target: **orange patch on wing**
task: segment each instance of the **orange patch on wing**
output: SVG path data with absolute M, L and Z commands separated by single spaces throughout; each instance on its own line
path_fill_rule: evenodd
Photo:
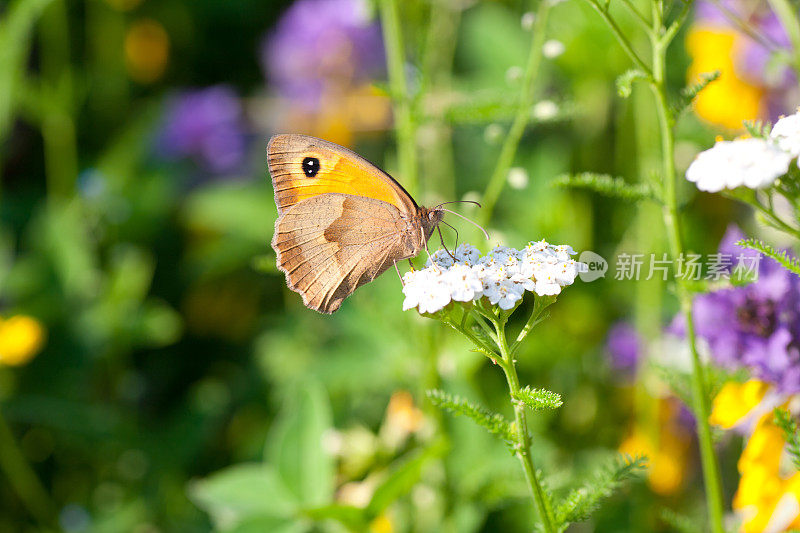
M 351 162 L 340 158 L 328 172 L 324 168 L 326 163 L 323 159 L 323 170 L 315 177 L 308 177 L 292 178 L 281 184 L 280 194 L 282 203 L 293 204 L 314 196 L 327 193 L 341 193 L 371 198 L 389 203 L 401 209 L 402 204 L 396 194 L 388 184 L 377 181 L 368 173 Z
M 416 209 L 413 200 L 393 179 L 376 167 L 356 154 L 323 140 L 297 135 L 278 135 L 271 141 L 268 155 L 270 171 L 272 175 L 277 204 L 280 210 L 284 210 L 306 199 L 328 193 L 337 193 L 369 198 L 386 202 L 396 207 L 403 213 L 414 213 Z M 302 167 L 303 161 L 308 158 L 316 158 L 319 162 L 319 170 L 315 175 L 307 176 Z

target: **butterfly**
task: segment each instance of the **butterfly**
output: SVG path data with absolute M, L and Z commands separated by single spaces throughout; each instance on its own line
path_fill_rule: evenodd
M 295 134 L 281 134 L 271 137 L 268 146 L 268 165 L 272 180 L 278 213 L 272 245 L 277 255 L 277 266 L 285 275 L 288 287 L 302 296 L 303 302 L 309 308 L 327 314 L 337 311 L 344 300 L 359 287 L 371 281 L 399 261 L 417 256 L 442 220 L 444 210 L 441 205 L 431 208 L 421 207 L 401 185 L 385 172 L 350 150 L 327 141 L 308 136 Z

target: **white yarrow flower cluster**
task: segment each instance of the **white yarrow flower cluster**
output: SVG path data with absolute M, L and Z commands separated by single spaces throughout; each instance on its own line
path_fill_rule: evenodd
M 541 296 L 559 294 L 564 287 L 572 284 L 579 272 L 586 271 L 586 265 L 571 258 L 575 253 L 569 245 L 553 246 L 542 240 L 530 243 L 522 250 L 501 246 L 495 248 L 485 256 L 481 256 L 478 249 L 468 244 L 462 244 L 451 254 L 441 249 L 436 251 L 423 269 L 410 271 L 403 276 L 404 310 L 415 308 L 421 313 L 432 313 L 440 310 L 452 302 L 471 302 L 483 298 L 505 310 L 512 309 L 523 296 L 525 291 L 531 291 Z
M 742 186 L 754 189 L 771 186 L 775 180 L 788 172 L 791 161 L 800 155 L 800 111 L 793 115 L 781 118 L 772 129 L 768 139 L 748 138 L 717 142 L 714 147 L 699 154 L 686 171 L 686 179 L 697 184 L 698 189 L 709 192 L 717 192 L 724 189 L 732 189 Z
M 728 141 L 719 141 L 710 149 L 700 153 L 687 170 L 686 179 L 695 183 L 700 191 L 717 192 L 723 189 L 732 189 L 742 186 L 754 189 L 771 185 L 776 179 L 787 172 L 792 158 L 791 154 L 783 150 L 775 143 L 768 140 L 751 138 Z

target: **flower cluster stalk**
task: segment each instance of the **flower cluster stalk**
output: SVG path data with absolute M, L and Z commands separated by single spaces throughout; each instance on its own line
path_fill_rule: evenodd
M 708 387 L 703 366 L 699 357 L 693 319 L 693 300 L 691 291 L 687 288 L 682 278 L 676 275 L 675 280 L 681 309 L 686 321 L 686 335 L 691 354 L 692 366 L 692 387 L 693 409 L 697 423 L 697 428 L 706 493 L 706 497 L 712 529 L 716 533 L 724 532 L 722 524 L 723 510 L 721 483 L 708 420 L 710 412 L 708 402 Z M 674 165 L 674 135 L 666 99 L 666 89 L 663 77 L 663 61 L 658 61 L 661 65 L 661 72 L 655 69 L 653 89 L 656 95 L 662 141 L 664 171 L 663 204 L 662 209 L 670 251 L 674 260 L 681 257 L 684 251 L 680 228 L 680 220 L 677 203 L 676 184 L 676 177 Z
M 627 2 L 623 3 L 644 26 L 650 40 L 652 54 L 651 67 L 647 66 L 631 45 L 629 40 L 615 22 L 608 10 L 608 4 L 602 4 L 597 0 L 587 0 L 608 25 L 612 33 L 639 69 L 653 91 L 658 115 L 661 141 L 662 174 L 662 214 L 665 224 L 670 251 L 673 261 L 677 261 L 684 253 L 677 196 L 677 178 L 674 160 L 674 115 L 667 100 L 666 63 L 667 49 L 688 15 L 693 2 L 685 2 L 680 12 L 671 24 L 666 25 L 664 18 L 664 1 L 652 2 L 651 24 L 647 25 L 647 20 L 634 4 Z M 693 409 L 697 422 L 697 428 L 708 511 L 711 528 L 714 533 L 723 533 L 723 505 L 720 475 L 714 450 L 709 423 L 708 387 L 703 366 L 699 358 L 693 320 L 693 301 L 692 292 L 683 279 L 674 272 L 674 279 L 680 306 L 687 323 L 686 331 L 692 360 L 692 387 Z
M 549 533 L 557 531 L 555 519 L 552 508 L 541 484 L 531 456 L 532 440 L 528 428 L 525 405 L 522 401 L 516 399 L 520 392 L 521 388 L 513 355 L 517 347 L 535 325 L 543 319 L 544 309 L 556 299 L 554 297 L 537 297 L 532 313 L 514 343 L 510 345 L 507 339 L 506 328 L 509 312 L 487 307 L 479 302 L 470 313 L 496 345 L 496 350 L 481 342 L 462 325 L 449 324 L 471 339 L 475 343 L 491 353 L 490 358 L 503 370 L 508 386 L 515 419 L 515 425 L 513 449 L 522 466 L 527 484 L 539 516 L 543 530 Z M 488 328 L 486 320 L 491 323 L 492 328 Z

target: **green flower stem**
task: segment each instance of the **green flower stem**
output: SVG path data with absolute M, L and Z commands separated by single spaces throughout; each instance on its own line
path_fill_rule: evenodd
M 696 420 L 701 457 L 702 468 L 706 491 L 706 498 L 711 528 L 714 533 L 723 533 L 723 505 L 720 475 L 714 450 L 709 423 L 708 387 L 703 366 L 698 355 L 696 338 L 693 321 L 693 295 L 682 278 L 676 277 L 677 294 L 680 301 L 680 306 L 686 321 L 686 332 L 692 358 L 692 385 L 693 407 Z M 676 188 L 677 177 L 674 161 L 674 120 L 668 105 L 665 74 L 666 52 L 671 39 L 665 39 L 653 45 L 653 80 L 651 84 L 656 100 L 661 135 L 663 171 L 663 203 L 662 212 L 667 232 L 667 236 L 673 260 L 677 260 L 684 252 L 681 233 Z M 662 26 L 660 10 L 655 25 Z
M 663 196 L 662 214 L 666 228 L 669 247 L 673 260 L 677 260 L 685 252 L 681 234 L 677 195 L 677 179 L 674 161 L 674 118 L 668 104 L 666 78 L 666 55 L 668 47 L 688 15 L 692 2 L 688 0 L 673 24 L 668 29 L 664 25 L 664 3 L 660 0 L 652 2 L 653 27 L 647 33 L 651 40 L 652 56 L 652 69 L 648 68 L 633 50 L 627 38 L 612 18 L 605 7 L 600 5 L 597 0 L 586 0 L 596 9 L 635 64 L 648 74 L 650 84 L 655 96 L 660 129 L 661 145 Z M 704 370 L 697 351 L 693 319 L 692 293 L 682 278 L 675 277 L 677 293 L 687 325 L 687 338 L 692 356 L 692 389 L 694 413 L 697 421 L 698 436 L 710 523 L 713 533 L 722 533 L 724 529 L 722 524 L 723 510 L 721 483 L 708 420 L 709 415 L 708 390 Z
M 639 69 L 649 76 L 652 74 L 650 69 L 636 52 L 628 39 L 610 15 L 606 6 L 602 6 L 597 0 L 587 0 L 591 6 L 595 9 L 608 26 L 622 48 Z
M 633 3 L 631 0 L 623 0 L 623 3 L 628 9 L 642 29 L 649 33 L 650 27 L 650 23 Z
M 412 194 L 416 194 L 418 185 L 417 179 L 416 125 L 414 120 L 411 97 L 409 93 L 405 67 L 405 52 L 401 24 L 400 26 L 398 0 L 380 0 L 380 7 L 381 18 L 385 48 L 390 90 L 394 105 L 394 117 L 397 140 L 398 162 L 398 172 L 406 187 Z
M 769 0 L 770 5 L 778 17 L 792 44 L 792 64 L 796 72 L 800 75 L 800 20 L 798 20 L 797 9 L 789 0 Z
M 770 224 L 777 229 L 784 232 L 797 239 L 800 240 L 800 230 L 791 226 L 782 219 L 775 212 L 772 205 L 772 199 L 770 195 L 769 200 L 770 204 L 769 208 L 765 207 L 757 198 L 746 198 L 745 201 L 756 209 L 766 220 Z
M 507 316 L 501 311 L 500 316 L 495 317 L 493 321 L 497 334 L 501 359 L 499 363 L 505 374 L 507 380 L 515 416 L 516 430 L 515 435 L 517 440 L 515 444 L 515 451 L 521 463 L 544 530 L 549 533 L 553 533 L 557 531 L 554 517 L 546 496 L 538 478 L 531 456 L 531 439 L 528 429 L 524 403 L 513 399 L 520 393 L 520 385 L 513 356 L 506 340 L 505 330 Z
M 20 450 L 8 424 L 0 410 L 0 467 L 6 476 L 9 483 L 31 515 L 38 521 L 40 525 L 47 529 L 54 524 L 55 508 L 43 486 Z
M 555 296 L 537 296 L 534 304 L 534 308 L 526 323 L 520 331 L 517 337 L 510 347 L 510 353 L 513 356 L 521 343 L 532 329 L 538 324 L 547 318 L 550 314 L 544 314 L 545 309 L 550 305 L 555 302 Z
M 543 56 L 543 48 L 546 36 L 546 28 L 548 15 L 552 0 L 540 0 L 536 15 L 528 60 L 518 101 L 518 106 L 511 126 L 506 136 L 494 170 L 490 178 L 483 196 L 483 208 L 481 214 L 481 224 L 486 225 L 491 219 L 493 211 L 506 182 L 508 173 L 511 167 L 523 134 L 530 120 L 532 107 L 535 100 L 536 83 Z

